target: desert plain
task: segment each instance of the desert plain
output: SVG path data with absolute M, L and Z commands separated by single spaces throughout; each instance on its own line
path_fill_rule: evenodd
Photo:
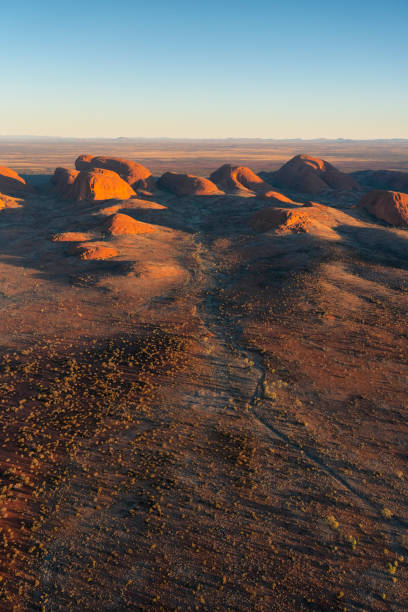
M 0 140 L 0 165 L 17 172 L 19 179 L 0 171 L 0 606 L 0 610 L 280 611 L 285 610 L 404 611 L 408 609 L 408 512 L 407 463 L 408 441 L 408 141 L 136 141 L 125 138 L 112 141 Z M 137 162 L 150 171 L 139 179 L 132 175 L 113 157 Z

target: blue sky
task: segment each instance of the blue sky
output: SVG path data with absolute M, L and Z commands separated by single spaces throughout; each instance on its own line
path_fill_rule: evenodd
M 2 89 L 0 99 L 0 134 L 23 134 L 98 137 L 138 136 L 155 137 L 262 137 L 266 138 L 323 137 L 368 138 L 408 137 L 408 0 L 344 0 L 336 2 L 303 0 L 236 2 L 228 0 L 197 2 L 151 0 L 146 2 L 101 0 L 61 2 L 39 0 L 15 1 L 1 9 L 0 64 Z

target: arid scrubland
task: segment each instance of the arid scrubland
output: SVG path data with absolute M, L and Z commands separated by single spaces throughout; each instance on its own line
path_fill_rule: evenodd
M 138 145 L 138 165 L 123 159 L 126 142 L 107 151 L 92 144 L 74 168 L 73 143 L 55 147 L 52 174 L 33 143 L 24 151 L 37 151 L 30 169 L 51 176 L 20 176 L 0 169 L 0 333 L 0 610 L 231 610 L 268 612 L 272 610 L 404 610 L 408 608 L 407 367 L 408 259 L 407 207 L 404 176 L 349 173 L 353 170 L 384 168 L 402 173 L 401 161 L 386 164 L 379 154 L 373 166 L 365 165 L 363 149 L 352 152 L 339 142 L 335 153 L 344 158 L 338 169 L 332 157 L 328 163 L 299 146 L 296 157 L 280 169 L 274 159 L 252 163 L 261 152 L 250 142 L 237 151 L 231 144 L 196 160 L 193 142 L 164 168 L 164 159 L 150 169 L 155 150 L 152 144 Z M 21 171 L 30 163 L 16 145 L 13 155 L 3 142 L 1 162 Z

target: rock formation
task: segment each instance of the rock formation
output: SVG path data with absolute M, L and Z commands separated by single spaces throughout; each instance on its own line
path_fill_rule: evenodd
M 83 242 L 89 239 L 90 236 L 88 234 L 80 232 L 63 232 L 61 233 L 53 234 L 50 239 L 54 242 Z
M 33 191 L 32 187 L 26 183 L 25 179 L 18 175 L 16 172 L 9 168 L 4 166 L 0 166 L 0 193 L 9 196 L 20 196 L 24 195 Z
M 116 248 L 110 246 L 91 244 L 87 244 L 86 243 L 82 244 L 76 245 L 74 252 L 80 256 L 80 259 L 87 260 L 102 260 L 109 259 L 115 257 L 119 254 Z
M 120 158 L 102 156 L 80 155 L 75 162 L 76 169 L 80 171 L 89 170 L 99 168 L 114 171 L 134 189 L 139 189 L 150 190 L 154 188 L 154 180 L 150 171 L 144 166 L 136 162 Z
M 304 211 L 297 209 L 290 209 L 275 207 L 268 207 L 257 212 L 250 218 L 250 224 L 256 231 L 265 232 L 271 230 L 291 231 L 302 232 L 306 231 L 309 224 L 308 214 Z
M 104 225 L 106 233 L 107 233 L 113 236 L 141 234 L 148 234 L 157 231 L 157 227 L 148 223 L 140 222 L 125 214 L 117 213 L 108 218 Z
M 97 201 L 111 199 L 125 200 L 136 194 L 131 186 L 119 176 L 116 172 L 98 168 L 88 171 L 85 170 L 78 173 L 72 186 L 72 198 L 78 201 L 84 200 Z
M 303 193 L 318 193 L 329 189 L 336 190 L 359 190 L 360 186 L 352 176 L 341 172 L 329 163 L 323 160 L 306 155 L 297 155 L 290 160 L 276 172 L 268 173 L 262 173 L 264 177 L 275 186 L 282 187 Z
M 376 189 L 389 190 L 408 193 L 408 172 L 385 170 L 379 170 L 377 171 L 369 170 L 359 171 L 352 173 L 352 175 L 362 187 L 369 189 Z
M 169 191 L 179 196 L 210 195 L 219 194 L 220 192 L 218 188 L 211 180 L 201 177 L 189 174 L 180 174 L 172 172 L 165 172 L 160 178 L 157 185 L 162 189 Z
M 408 227 L 408 194 L 400 192 L 377 190 L 373 190 L 366 194 L 360 201 L 358 206 L 367 210 L 371 215 L 392 225 L 402 227 Z
M 260 177 L 247 167 L 243 166 L 233 166 L 229 164 L 225 164 L 219 168 L 210 175 L 210 180 L 218 186 L 222 190 L 227 192 L 246 191 L 264 192 L 270 189 L 270 185 L 264 182 Z
M 126 203 L 122 203 L 111 205 L 99 210 L 101 214 L 109 216 L 118 212 L 122 210 L 137 210 L 141 211 L 152 210 L 166 210 L 167 207 L 159 203 L 147 200 L 136 198 L 133 197 L 131 200 L 126 201 Z
M 261 199 L 265 199 L 264 200 L 281 202 L 294 204 L 294 201 L 279 192 L 272 190 L 270 190 L 262 194 L 258 197 Z
M 65 198 L 69 198 L 73 197 L 73 184 L 80 171 L 68 169 L 61 167 L 57 167 L 54 172 L 54 174 L 51 178 L 51 182 L 55 189 L 58 194 Z

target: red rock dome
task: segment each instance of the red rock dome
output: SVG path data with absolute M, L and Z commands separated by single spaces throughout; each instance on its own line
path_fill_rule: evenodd
M 73 196 L 72 187 L 80 171 L 68 169 L 61 167 L 57 167 L 54 172 L 54 174 L 51 178 L 51 182 L 59 195 L 66 198 L 70 198 Z
M 266 175 L 272 184 L 274 185 L 303 193 L 318 193 L 329 189 L 350 191 L 351 190 L 359 190 L 360 186 L 353 177 L 340 171 L 331 164 L 321 159 L 306 155 L 297 155 L 290 160 L 277 171 Z
M 20 176 L 16 172 L 9 168 L 4 166 L 0 166 L 0 193 L 10 196 L 16 196 L 23 195 L 29 193 L 33 191 L 32 187 L 26 183 L 25 179 Z
M 76 177 L 72 187 L 72 197 L 79 201 L 83 200 L 96 201 L 111 199 L 116 199 L 125 200 L 136 194 L 131 186 L 125 181 L 115 172 L 98 168 L 88 171 L 80 171 Z
M 142 222 L 134 219 L 128 215 L 120 213 L 117 213 L 108 218 L 105 224 L 105 229 L 107 233 L 113 236 L 144 234 L 148 234 L 157 231 L 157 227 L 148 223 Z
M 263 192 L 270 189 L 270 185 L 264 182 L 260 177 L 247 167 L 243 166 L 233 166 L 229 164 L 225 164 L 219 168 L 210 175 L 210 180 L 218 186 L 222 190 L 227 191 L 248 191 Z
M 138 188 L 143 189 L 150 189 L 154 187 L 154 181 L 151 172 L 144 166 L 136 162 L 120 158 L 103 156 L 80 155 L 75 162 L 76 169 L 80 171 L 98 168 L 114 171 L 134 189 Z
M 217 186 L 211 181 L 205 178 L 189 174 L 180 174 L 172 172 L 167 172 L 161 176 L 158 182 L 158 186 L 162 189 L 169 191 L 179 196 L 210 195 L 219 194 L 220 192 Z
M 385 221 L 391 225 L 403 227 L 408 227 L 408 194 L 400 192 L 378 190 L 374 190 L 367 193 L 359 202 L 359 207 L 366 209 L 372 215 L 378 219 Z

